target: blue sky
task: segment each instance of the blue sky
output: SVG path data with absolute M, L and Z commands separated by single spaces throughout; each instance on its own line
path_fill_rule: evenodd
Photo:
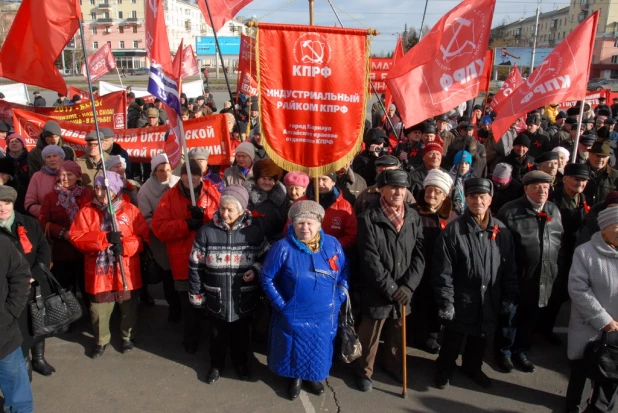
M 350 17 L 336 9 L 345 27 L 365 28 L 359 21 L 365 25 L 378 30 L 381 34 L 374 39 L 372 46 L 372 51 L 377 53 L 393 50 L 396 42 L 397 33 L 402 32 L 405 24 L 419 28 L 421 23 L 425 1 L 421 0 L 331 0 L 334 5 L 348 13 Z M 497 0 L 492 27 L 501 24 L 507 17 L 511 22 L 523 16 L 530 16 L 534 14 L 537 4 L 537 0 Z M 296 1 L 265 17 L 260 21 L 296 24 L 309 24 L 308 0 L 296 0 Z M 256 16 L 258 19 L 276 9 L 288 4 L 291 0 L 254 0 L 238 14 L 244 17 Z M 456 6 L 460 2 L 456 0 L 429 0 L 425 24 L 431 27 L 449 10 Z M 316 25 L 333 26 L 337 20 L 326 0 L 314 0 L 315 8 L 315 21 Z M 568 1 L 562 0 L 550 3 L 546 1 L 541 4 L 541 11 L 544 12 L 570 5 Z

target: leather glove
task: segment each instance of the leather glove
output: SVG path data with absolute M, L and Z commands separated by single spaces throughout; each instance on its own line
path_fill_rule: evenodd
M 121 239 L 123 236 L 121 232 L 117 232 L 111 231 L 106 234 L 106 238 L 109 243 L 114 244 L 119 244 L 121 243 Z
M 117 256 L 122 256 L 124 251 L 123 245 L 122 243 L 118 243 L 116 244 L 112 244 L 112 247 L 111 245 L 110 249 L 116 257 Z
M 408 305 L 412 297 L 412 291 L 406 286 L 402 285 L 393 293 L 392 298 L 394 300 L 398 302 L 399 304 L 404 305 Z
M 203 222 L 202 218 L 198 219 L 191 218 L 193 219 L 191 219 L 186 220 L 189 230 L 196 231 L 200 229 L 203 223 Z
M 443 321 L 451 321 L 454 319 L 455 311 L 453 306 L 449 304 L 445 309 L 440 309 L 438 312 L 438 317 Z
M 197 206 L 192 206 L 192 205 L 187 207 L 191 214 L 192 219 L 198 219 L 203 220 L 205 209 L 201 207 Z

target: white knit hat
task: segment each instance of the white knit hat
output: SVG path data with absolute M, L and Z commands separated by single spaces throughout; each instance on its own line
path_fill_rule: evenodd
M 151 161 L 151 170 L 153 174 L 155 170 L 160 164 L 166 163 L 169 163 L 169 160 L 166 154 L 162 152 L 154 156 Z
M 424 181 L 424 187 L 430 186 L 434 186 L 440 188 L 444 193 L 448 195 L 450 191 L 453 184 L 453 181 L 449 174 L 439 169 L 431 169 L 428 174 Z
M 599 213 L 598 218 L 597 218 L 600 229 L 603 230 L 611 225 L 618 224 L 618 207 L 609 207 Z
M 570 156 L 570 151 L 565 148 L 559 146 L 552 149 L 553 152 L 563 153 L 566 157 L 568 160 Z

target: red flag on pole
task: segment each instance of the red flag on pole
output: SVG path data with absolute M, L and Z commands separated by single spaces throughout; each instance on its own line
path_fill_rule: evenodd
M 163 70 L 168 73 L 172 73 L 172 62 L 164 16 L 164 11 L 161 0 L 150 0 L 146 3 L 145 14 L 146 47 L 148 56 L 151 60 L 151 64 L 159 64 Z
M 422 40 L 409 51 L 388 74 L 386 81 L 395 101 L 399 103 L 398 109 L 405 125 L 414 125 L 426 119 L 443 113 L 476 96 L 483 86 L 482 77 L 484 72 L 485 58 L 495 4 L 495 0 L 465 0 L 443 17 Z
M 184 47 L 182 55 L 181 78 L 184 79 L 199 73 L 199 67 L 193 49 L 191 45 Z
M 88 56 L 88 62 L 90 69 L 91 80 L 95 81 L 116 68 L 116 62 L 108 43 L 105 43 L 98 51 Z M 86 71 L 85 64 L 82 64 L 82 73 L 86 78 Z
M 79 27 L 79 19 L 81 15 L 81 9 L 78 0 L 24 0 L 18 10 L 14 20 L 0 52 L 0 76 L 16 81 L 47 88 L 66 95 L 67 87 L 63 78 L 55 64 L 56 61 Z
M 207 10 L 205 1 L 207 1 L 212 15 L 212 21 L 214 25 L 213 29 L 216 33 L 222 28 L 224 24 L 233 19 L 239 11 L 253 0 L 198 0 L 198 5 L 201 10 L 208 25 L 210 21 L 208 10 Z
M 182 71 L 183 50 L 184 48 L 184 39 L 181 39 L 181 43 L 179 45 L 176 53 L 173 59 L 172 64 L 172 73 L 171 73 L 175 78 L 178 73 L 179 76 Z
M 484 72 L 482 76 L 481 86 L 479 91 L 489 92 L 493 69 L 494 55 L 493 50 L 487 50 L 485 55 Z
M 534 109 L 545 106 L 551 103 L 558 103 L 570 100 L 585 100 L 590 67 L 597 27 L 599 12 L 597 11 L 585 20 L 570 33 L 547 57 L 531 74 L 526 81 L 504 100 L 497 117 L 492 125 L 492 129 L 495 141 L 499 141 L 504 134 L 518 117 Z
M 494 97 L 494 98 L 490 105 L 491 108 L 494 112 L 499 113 L 501 107 L 507 97 L 523 83 L 523 80 L 515 62 L 511 71 L 499 90 Z
M 402 36 L 399 36 L 393 53 L 392 60 L 392 67 L 396 67 L 397 61 L 402 59 L 404 55 L 402 40 Z M 385 98 L 385 107 L 387 111 L 391 103 L 393 103 L 393 95 L 391 92 L 389 87 L 387 87 L 385 93 L 386 97 Z M 397 102 L 395 102 L 395 103 L 397 107 Z

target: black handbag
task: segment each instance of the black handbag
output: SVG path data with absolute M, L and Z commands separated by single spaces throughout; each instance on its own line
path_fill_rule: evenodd
M 152 251 L 144 241 L 143 246 L 143 251 L 140 258 L 141 262 L 141 266 L 142 280 L 143 284 L 150 285 L 157 284 L 163 280 L 163 274 L 164 270 L 157 262 Z
M 586 376 L 598 383 L 618 383 L 618 345 L 608 342 L 607 333 L 603 332 L 601 339 L 589 343 L 586 347 L 584 353 L 584 360 L 586 367 Z
M 346 295 L 346 300 L 341 309 L 339 317 L 338 335 L 341 342 L 341 348 L 339 358 L 346 363 L 350 363 L 358 358 L 362 355 L 362 347 L 358 336 L 354 328 L 354 322 L 349 295 L 347 290 L 339 285 L 339 288 L 343 289 Z
M 52 289 L 52 294 L 46 297 L 42 297 L 40 286 L 37 284 L 35 291 L 35 299 L 29 303 L 29 307 L 32 330 L 34 337 L 44 337 L 53 335 L 65 331 L 69 325 L 82 317 L 82 308 L 75 296 L 70 290 L 64 290 L 48 268 L 44 264 L 38 263 L 46 274 Z

